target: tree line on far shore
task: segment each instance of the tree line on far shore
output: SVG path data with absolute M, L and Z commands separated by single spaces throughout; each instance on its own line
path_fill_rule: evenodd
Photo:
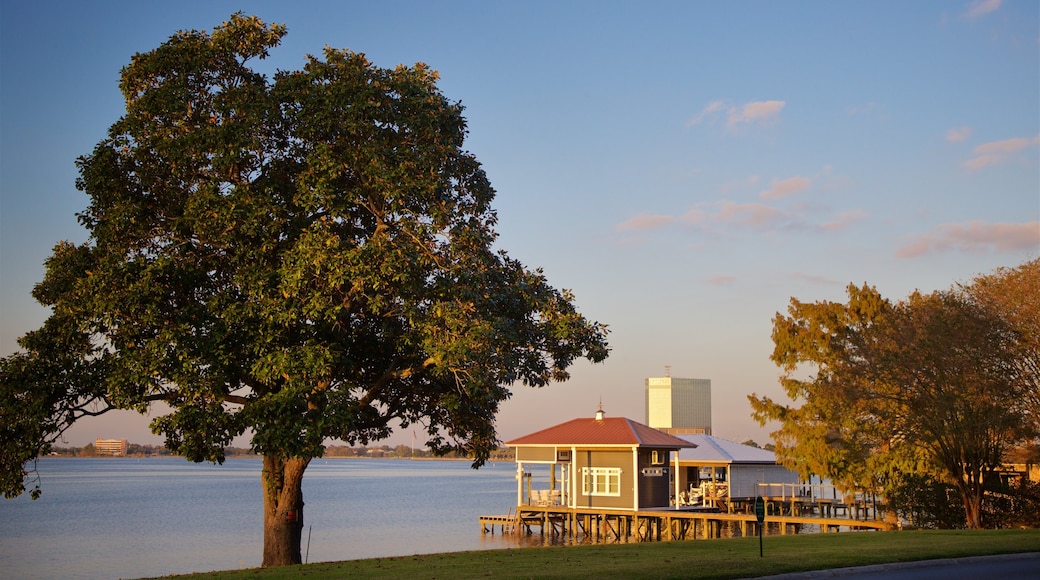
M 392 446 L 384 444 L 380 446 L 360 446 L 354 447 L 339 445 L 326 446 L 324 458 L 426 458 L 449 459 L 471 459 L 454 452 L 443 455 L 434 455 L 428 449 L 403 445 Z M 125 457 L 149 457 L 178 456 L 162 445 L 155 445 L 128 443 Z M 99 454 L 93 444 L 89 443 L 81 447 L 69 446 L 52 447 L 49 456 L 76 457 L 97 457 L 110 455 Z M 500 447 L 491 453 L 490 461 L 514 461 L 513 449 L 505 447 Z M 257 454 L 248 448 L 236 447 L 226 447 L 224 452 L 227 457 L 257 456 Z

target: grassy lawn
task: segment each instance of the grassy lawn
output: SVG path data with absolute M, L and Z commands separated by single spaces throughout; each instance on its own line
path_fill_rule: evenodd
M 191 575 L 182 578 L 262 580 L 297 578 L 408 578 L 412 579 L 519 578 L 589 578 L 716 579 L 750 577 L 792 572 L 917 560 L 1040 551 L 1040 530 L 1007 530 L 959 531 L 850 532 L 835 534 L 811 534 L 764 537 L 764 558 L 759 558 L 759 539 L 748 538 L 508 549 L 358 560 L 268 569 L 254 569 Z

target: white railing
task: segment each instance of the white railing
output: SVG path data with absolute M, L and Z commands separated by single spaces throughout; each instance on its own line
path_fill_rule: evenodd
M 806 500 L 835 501 L 844 500 L 845 496 L 833 484 L 811 483 L 758 483 L 758 494 L 764 498 L 777 499 L 784 501 L 791 499 Z
M 806 505 L 830 506 L 836 509 L 847 509 L 851 517 L 855 518 L 872 516 L 877 517 L 878 513 L 878 499 L 876 495 L 868 492 L 841 492 L 834 484 L 812 483 L 758 483 L 758 494 L 767 500 L 782 503 L 791 502 Z

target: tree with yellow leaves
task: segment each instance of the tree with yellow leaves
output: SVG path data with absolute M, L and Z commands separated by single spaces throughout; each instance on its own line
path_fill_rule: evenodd
M 978 278 L 972 285 L 926 294 L 916 293 L 897 303 L 888 302 L 874 288 L 849 286 L 847 304 L 828 302 L 806 303 L 793 299 L 786 315 L 777 314 L 774 320 L 774 360 L 783 371 L 781 382 L 795 406 L 755 395 L 748 397 L 759 422 L 780 421 L 780 429 L 774 434 L 779 459 L 802 473 L 826 477 L 848 490 L 883 488 L 904 473 L 934 474 L 954 486 L 962 499 L 968 528 L 982 527 L 981 510 L 985 480 L 1000 464 L 1004 453 L 1018 442 L 1037 436 L 1038 355 L 1035 325 L 1040 318 L 1035 297 L 1040 277 L 1040 261 Z

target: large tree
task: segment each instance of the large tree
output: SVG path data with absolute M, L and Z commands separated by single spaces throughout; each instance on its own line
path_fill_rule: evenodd
M 755 416 L 763 425 L 770 421 L 779 421 L 779 428 L 773 435 L 778 458 L 805 479 L 815 475 L 829 480 L 845 492 L 875 490 L 888 469 L 898 466 L 914 465 L 920 458 L 904 449 L 890 445 L 888 432 L 876 420 L 869 400 L 861 395 L 866 389 L 866 380 L 859 365 L 864 337 L 873 330 L 878 321 L 892 311 L 893 305 L 872 287 L 849 285 L 847 304 L 826 301 L 809 303 L 792 298 L 786 315 L 776 314 L 772 335 L 775 347 L 771 358 L 783 371 L 780 381 L 788 397 L 799 405 L 784 404 L 767 397 L 749 396 Z
M 1031 418 L 1038 389 L 1033 363 L 1038 355 L 1034 337 L 1010 320 L 1033 320 L 1018 301 L 995 301 L 973 286 L 912 296 L 895 304 L 883 299 L 873 288 L 849 286 L 849 303 L 822 302 L 809 304 L 792 299 L 789 315 L 774 318 L 774 360 L 785 371 L 781 381 L 798 407 L 755 396 L 748 397 L 760 422 L 779 421 L 778 454 L 792 466 L 833 479 L 849 488 L 865 488 L 897 482 L 899 474 L 917 473 L 941 477 L 959 490 L 968 527 L 982 527 L 981 510 L 985 480 L 1000 464 L 1007 449 L 1037 434 L 1037 423 Z M 1035 263 L 1013 271 L 1023 275 L 1013 286 L 1036 287 L 1038 275 Z M 1010 283 L 1006 271 L 981 279 L 995 285 Z
M 954 290 L 924 295 L 916 293 L 900 304 L 889 321 L 868 348 L 866 357 L 874 387 L 869 393 L 880 418 L 901 440 L 920 447 L 942 475 L 959 491 L 968 528 L 983 528 L 982 507 L 985 481 L 1001 464 L 1008 449 L 1035 433 L 1026 403 L 1034 386 L 1021 371 L 1019 336 L 983 306 Z
M 1029 410 L 1033 422 L 1040 425 L 1040 257 L 1013 268 L 1000 268 L 992 273 L 978 276 L 969 284 L 961 288 L 965 296 L 1003 322 L 1016 334 L 1019 354 L 1016 360 L 1025 379 L 1032 382 L 1032 387 L 1027 394 Z
M 271 81 L 248 66 L 278 44 L 287 29 L 238 14 L 212 31 L 180 31 L 154 51 L 135 55 L 120 77 L 127 110 L 90 154 L 80 158 L 78 187 L 89 196 L 89 207 L 78 216 L 90 235 L 87 244 L 58 244 L 33 295 L 53 312 L 41 328 L 21 338 L 22 351 L 0 361 L 0 455 L 3 491 L 10 496 L 24 491 L 26 466 L 77 419 L 112 409 L 169 410 L 151 423 L 170 449 L 193 461 L 223 461 L 223 447 L 243 433 L 263 458 L 264 566 L 299 563 L 303 520 L 302 477 L 310 459 L 320 456 L 329 439 L 362 444 L 388 436 L 394 425 L 422 424 L 433 451 L 465 450 L 479 467 L 497 444 L 494 415 L 514 383 L 538 386 L 568 379 L 568 368 L 581 357 L 597 362 L 607 357 L 606 328 L 579 315 L 569 292 L 553 289 L 539 270 L 532 270 L 495 248 L 493 190 L 475 157 L 461 148 L 467 131 L 461 105 L 445 98 L 436 86 L 437 73 L 422 64 L 385 69 L 350 51 L 326 49 L 323 58 L 309 57 L 302 70 L 277 72 Z

